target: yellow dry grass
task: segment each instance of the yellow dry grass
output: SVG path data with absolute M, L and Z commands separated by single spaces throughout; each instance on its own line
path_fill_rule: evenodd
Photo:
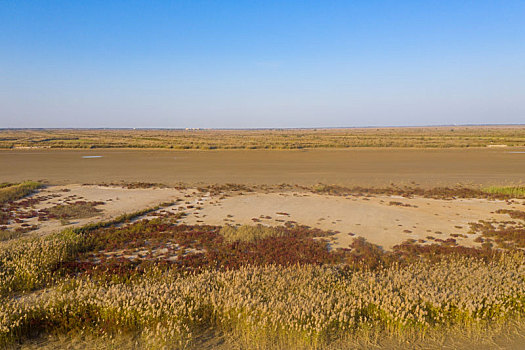
M 402 128 L 362 128 L 340 129 L 283 129 L 261 130 L 139 130 L 123 129 L 105 130 L 73 129 L 33 130 L 29 129 L 9 130 L 0 130 L 0 148 L 153 148 L 196 149 L 291 149 L 314 148 L 381 147 L 474 147 L 497 146 L 525 146 L 525 126 L 495 126 L 491 127 L 424 127 Z

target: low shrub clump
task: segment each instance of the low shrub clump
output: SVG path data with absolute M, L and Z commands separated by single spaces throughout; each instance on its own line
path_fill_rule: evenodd
M 92 217 L 98 215 L 101 211 L 100 209 L 96 208 L 96 206 L 104 204 L 103 202 L 94 202 L 78 201 L 73 203 L 67 204 L 62 204 L 51 207 L 45 210 L 46 213 L 49 218 L 66 219 L 74 219 L 87 218 Z
M 487 193 L 494 194 L 504 195 L 515 198 L 524 198 L 525 196 L 525 186 L 491 186 L 483 189 L 483 191 Z
M 0 230 L 0 242 L 3 241 L 7 241 L 16 238 L 20 237 L 22 234 L 23 233 L 19 231 L 5 230 Z
M 52 235 L 48 237 L 28 238 L 8 241 L 0 250 L 0 298 L 16 292 L 30 291 L 45 286 L 57 277 L 56 271 L 60 264 L 73 258 L 82 248 L 83 238 L 70 230 L 66 230 L 60 233 Z
M 317 184 L 310 188 L 305 188 L 317 193 L 342 196 L 349 195 L 359 195 L 363 196 L 370 195 L 382 195 L 411 197 L 416 196 L 428 198 L 441 199 L 470 198 L 504 199 L 521 198 L 525 198 L 525 192 L 523 192 L 524 187 L 513 187 L 503 188 L 499 187 L 480 189 L 460 186 L 452 187 L 443 187 L 425 188 L 406 186 L 401 187 L 393 186 L 382 188 L 372 188 L 356 186 L 354 187 L 346 187 L 337 185 Z
M 220 229 L 219 233 L 229 242 L 242 241 L 247 242 L 251 242 L 262 239 L 270 237 L 278 237 L 284 235 L 284 230 L 279 228 L 264 226 L 260 224 L 255 226 L 245 225 L 239 227 L 231 226 L 225 226 Z
M 43 186 L 41 183 L 31 181 L 27 181 L 19 184 L 11 185 L 10 184 L 2 187 L 0 187 L 0 206 L 5 204 L 22 198 L 32 193 Z

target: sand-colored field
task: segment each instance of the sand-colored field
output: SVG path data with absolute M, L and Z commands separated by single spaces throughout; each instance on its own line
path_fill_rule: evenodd
M 35 209 L 40 209 L 63 203 L 69 197 L 71 202 L 76 200 L 91 201 L 100 201 L 106 203 L 98 207 L 103 210 L 97 217 L 73 220 L 70 226 L 77 226 L 92 222 L 111 219 L 119 215 L 154 206 L 162 203 L 181 199 L 175 204 L 164 209 L 174 212 L 183 212 L 188 215 L 179 221 L 189 224 L 225 225 L 260 224 L 278 226 L 290 221 L 316 228 L 337 232 L 331 239 L 331 247 L 348 247 L 355 237 L 362 237 L 387 249 L 409 239 L 424 240 L 430 243 L 435 239 L 455 238 L 460 245 L 470 246 L 477 245 L 472 241 L 477 236 L 469 233 L 469 223 L 489 219 L 506 220 L 507 216 L 493 213 L 499 209 L 523 209 L 523 201 L 514 201 L 510 204 L 505 201 L 478 199 L 464 199 L 448 200 L 421 198 L 406 198 L 391 196 L 351 196 L 343 197 L 300 192 L 230 194 L 227 198 L 220 194 L 212 196 L 192 189 L 180 190 L 170 188 L 128 189 L 120 187 L 68 185 L 66 186 L 50 186 L 39 193 L 42 195 L 55 193 L 56 197 L 38 204 Z M 38 222 L 36 217 L 23 222 L 40 226 L 33 234 L 45 234 L 63 229 L 63 225 L 57 220 Z
M 454 237 L 459 244 L 467 246 L 476 245 L 473 241 L 476 235 L 469 234 L 469 223 L 490 219 L 504 220 L 507 216 L 493 213 L 499 209 L 521 209 L 522 205 L 518 204 L 509 205 L 504 201 L 491 201 L 483 199 L 466 199 L 444 200 L 421 198 L 407 198 L 387 196 L 360 197 L 341 197 L 300 193 L 281 193 L 255 194 L 230 197 L 213 203 L 205 202 L 201 205 L 202 209 L 182 220 L 190 224 L 204 223 L 216 225 L 232 224 L 230 225 L 259 223 L 272 226 L 281 225 L 287 221 L 292 221 L 315 228 L 340 232 L 333 236 L 332 247 L 348 247 L 356 236 L 360 236 L 387 249 L 408 239 L 423 239 L 432 243 L 426 236 L 442 239 L 452 238 L 451 234 L 460 234 L 468 237 Z M 409 206 L 390 204 L 392 202 L 399 202 Z
M 35 234 L 46 234 L 63 229 L 66 227 L 76 227 L 91 223 L 113 219 L 118 216 L 124 214 L 155 206 L 161 203 L 173 201 L 183 196 L 187 192 L 171 188 L 127 189 L 119 187 L 69 185 L 64 186 L 51 186 L 39 191 L 38 195 L 57 195 L 55 197 L 37 204 L 34 209 L 39 209 L 48 208 L 57 205 L 62 204 L 66 201 L 73 202 L 78 200 L 92 202 L 102 202 L 106 203 L 97 207 L 101 210 L 100 214 L 93 217 L 87 218 L 75 219 L 70 221 L 70 225 L 65 226 L 58 220 L 52 220 L 40 222 L 35 218 L 24 220 L 24 222 L 31 225 L 35 224 L 39 226 L 38 230 L 34 231 Z M 18 227 L 21 225 L 13 223 L 8 227 L 13 228 Z
M 466 185 L 516 185 L 525 182 L 525 149 L 505 147 L 499 148 L 456 149 L 401 149 L 385 148 L 289 150 L 216 150 L 212 151 L 122 150 L 0 150 L 0 180 L 13 182 L 44 179 L 53 184 L 129 182 L 137 181 L 170 184 L 181 182 L 193 184 L 198 183 L 290 184 L 311 185 L 318 183 L 335 184 L 347 186 L 388 186 L 393 182 L 401 185 L 413 182 L 425 187 L 452 186 L 460 183 Z M 83 158 L 87 156 L 100 158 Z

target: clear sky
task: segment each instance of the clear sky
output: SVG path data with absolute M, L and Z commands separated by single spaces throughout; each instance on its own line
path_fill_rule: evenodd
M 62 1 L 1 0 L 0 5 L 0 127 L 160 127 L 173 128 L 196 127 L 230 128 L 263 127 L 316 127 L 512 123 L 525 123 L 525 1 L 461 1 L 364 1 Z

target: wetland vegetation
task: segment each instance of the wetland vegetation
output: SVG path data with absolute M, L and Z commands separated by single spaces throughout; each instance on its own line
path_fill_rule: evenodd
M 306 227 L 288 220 L 280 227 L 187 225 L 178 222 L 184 213 L 173 213 L 161 210 L 152 217 L 131 221 L 160 208 L 156 207 L 119 217 L 113 220 L 65 230 L 43 237 L 11 237 L 0 245 L 0 340 L 3 346 L 16 348 L 35 339 L 79 339 L 96 344 L 102 340 L 139 348 L 191 348 L 210 347 L 210 336 L 217 346 L 272 348 L 298 347 L 307 349 L 347 347 L 368 347 L 384 344 L 394 347 L 405 347 L 407 342 L 438 346 L 447 334 L 463 334 L 459 339 L 465 343 L 491 344 L 494 329 L 515 329 L 518 333 L 523 331 L 522 318 L 525 312 L 525 262 L 523 234 L 525 215 L 521 210 L 504 210 L 499 213 L 510 217 L 504 224 L 485 222 L 472 223 L 471 234 L 479 234 L 485 244 L 477 248 L 460 246 L 452 239 L 425 242 L 407 241 L 388 252 L 358 237 L 349 248 L 329 250 L 327 245 L 333 233 Z
M 137 130 L 131 129 L 101 129 L 97 130 L 79 129 L 0 129 L 0 148 L 79 148 L 83 149 L 96 148 L 150 148 L 173 149 L 291 149 L 324 148 L 375 147 L 441 148 L 457 147 L 525 146 L 525 128 L 517 126 L 490 126 L 468 127 L 453 127 L 374 128 L 327 129 L 271 129 L 249 130 L 174 130 L 152 129 Z

